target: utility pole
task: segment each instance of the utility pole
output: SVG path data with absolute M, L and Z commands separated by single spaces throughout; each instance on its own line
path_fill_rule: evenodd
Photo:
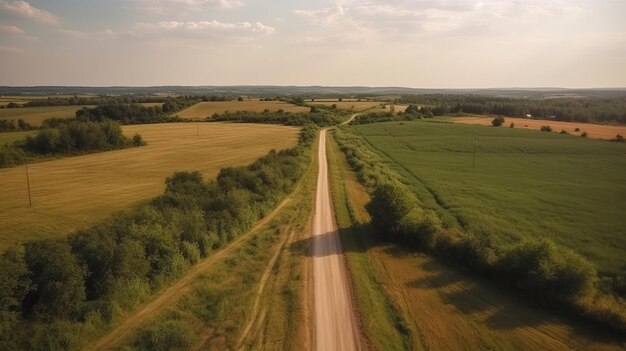
M 29 207 L 32 208 L 31 187 L 30 189 L 30 185 L 29 174 L 28 164 L 26 158 L 24 158 L 25 164 L 26 173 L 27 183 L 28 192 L 29 202 Z
M 475 168 L 476 154 L 477 137 L 478 136 L 475 136 L 473 148 L 473 168 Z

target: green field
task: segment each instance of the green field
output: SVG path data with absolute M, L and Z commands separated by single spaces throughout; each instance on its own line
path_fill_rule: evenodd
M 26 136 L 36 134 L 36 131 L 25 131 L 27 132 L 21 131 L 23 132 L 10 132 L 0 133 L 0 146 L 6 144 L 10 144 L 16 141 L 22 140 L 26 138 Z
M 417 121 L 374 124 L 354 127 L 370 144 L 388 159 L 393 167 L 398 169 L 426 205 L 466 228 L 486 228 L 506 241 L 513 241 L 525 236 L 545 236 L 582 254 L 595 264 L 601 273 L 610 274 L 626 271 L 626 242 L 624 238 L 626 223 L 623 206 L 626 202 L 626 145 L 554 134 L 506 128 L 489 128 L 478 126 Z M 474 137 L 477 138 L 476 168 L 472 167 Z
M 30 107 L 22 108 L 0 109 L 0 119 L 5 120 L 17 120 L 22 119 L 26 122 L 34 126 L 40 126 L 43 120 L 50 118 L 74 118 L 76 111 L 85 107 L 95 107 L 93 106 L 47 106 L 45 107 Z

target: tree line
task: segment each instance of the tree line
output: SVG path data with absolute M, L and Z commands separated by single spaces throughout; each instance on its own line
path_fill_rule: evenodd
M 162 106 L 154 106 L 150 107 L 135 103 L 130 104 L 115 102 L 116 103 L 101 104 L 93 108 L 82 108 L 76 112 L 76 119 L 86 121 L 103 121 L 107 119 L 117 121 L 122 124 L 141 124 L 152 123 L 179 122 L 183 120 L 175 116 L 171 116 L 171 114 L 195 104 L 202 100 L 197 97 L 188 95 L 174 98 L 166 98 Z
M 425 113 L 431 113 L 436 116 L 459 113 L 490 115 L 501 115 L 515 117 L 524 117 L 529 114 L 533 118 L 546 119 L 553 119 L 561 121 L 614 123 L 626 124 L 626 98 L 622 97 L 604 98 L 554 98 L 548 99 L 510 98 L 475 95 L 433 94 L 423 95 L 405 95 L 394 102 L 421 105 Z
M 178 172 L 166 179 L 165 193 L 134 211 L 116 214 L 99 224 L 76 232 L 66 238 L 27 242 L 10 248 L 0 256 L 0 349 L 25 349 L 40 350 L 80 348 L 88 337 L 97 336 L 123 313 L 149 298 L 154 293 L 187 270 L 192 265 L 248 230 L 259 220 L 266 215 L 294 188 L 310 162 L 310 148 L 316 137 L 316 127 L 310 125 L 303 128 L 298 145 L 293 148 L 281 151 L 273 150 L 249 166 L 223 168 L 215 180 L 204 180 L 199 172 Z
M 276 112 L 271 112 L 267 110 L 261 113 L 247 112 L 237 112 L 233 113 L 227 112 L 223 114 L 215 114 L 211 117 L 207 117 L 207 121 L 229 121 L 247 123 L 280 124 L 291 126 L 301 126 L 313 123 L 319 126 L 327 126 L 336 125 L 342 122 L 347 117 L 345 113 L 333 113 L 320 109 L 315 112 L 307 113 L 297 113 L 283 112 L 281 109 Z
M 35 107 L 58 106 L 70 106 L 93 105 L 124 104 L 159 103 L 186 101 L 192 100 L 197 102 L 201 101 L 205 102 L 210 101 L 227 101 L 234 100 L 238 97 L 229 95 L 194 95 L 184 94 L 173 96 L 138 95 L 134 94 L 125 94 L 117 96 L 108 95 L 86 96 L 69 95 L 57 97 L 37 98 L 21 104 L 11 102 L 5 106 L 7 108 Z M 23 95 L 24 98 L 28 98 L 28 95 Z M 4 106 L 0 106 L 2 109 Z
M 34 127 L 22 119 L 18 119 L 17 123 L 13 120 L 0 119 L 0 132 L 7 132 L 28 131 L 34 129 Z
M 141 135 L 135 134 L 131 139 L 124 136 L 119 123 L 109 120 L 95 122 L 74 120 L 70 120 L 54 128 L 43 128 L 34 136 L 27 136 L 25 140 L 16 142 L 12 144 L 6 144 L 0 147 L 0 168 L 9 167 L 24 163 L 26 157 L 33 158 L 39 158 L 51 155 L 71 155 L 124 148 L 128 147 L 145 145 Z
M 372 219 L 372 224 L 381 240 L 400 243 L 404 246 L 432 254 L 505 286 L 524 292 L 528 296 L 549 306 L 556 306 L 594 322 L 621 332 L 626 331 L 626 312 L 620 298 L 604 292 L 598 285 L 598 273 L 592 264 L 574 251 L 560 247 L 547 238 L 528 237 L 518 243 L 505 244 L 487 229 L 465 229 L 449 224 L 444 224 L 437 213 L 424 207 L 409 187 L 401 182 L 399 176 L 384 163 L 377 154 L 369 150 L 364 140 L 345 128 L 341 128 L 335 132 L 336 139 L 348 160 L 371 195 L 371 201 L 366 208 Z

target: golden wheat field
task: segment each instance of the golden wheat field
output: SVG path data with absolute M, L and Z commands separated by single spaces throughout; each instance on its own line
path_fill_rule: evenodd
M 163 192 L 165 179 L 175 171 L 198 170 L 206 177 L 214 177 L 221 167 L 249 164 L 272 149 L 284 149 L 296 144 L 299 129 L 291 127 L 267 125 L 223 123 L 183 123 L 124 126 L 124 134 L 131 136 L 135 133 L 140 133 L 149 145 L 141 147 L 66 158 L 29 165 L 33 207 L 29 209 L 25 168 L 21 166 L 0 170 L 0 224 L 0 251 L 17 241 L 64 236 L 74 229 L 95 223 L 116 211 L 130 208 Z
M 570 134 L 579 136 L 584 132 L 588 133 L 586 137 L 598 139 L 605 139 L 609 140 L 615 138 L 617 134 L 626 136 L 626 126 L 591 124 L 593 123 L 582 123 L 558 121 L 505 117 L 505 124 L 501 127 L 509 127 L 512 122 L 515 128 L 531 129 L 540 130 L 542 126 L 550 126 L 553 132 L 560 132 L 564 130 Z M 493 118 L 489 117 L 451 117 L 445 119 L 455 123 L 474 124 L 490 126 Z M 577 127 L 580 130 L 576 131 Z
M 175 114 L 182 118 L 201 119 L 210 117 L 214 114 L 222 114 L 226 112 L 244 112 L 262 112 L 266 109 L 273 112 L 281 109 L 286 112 L 291 112 L 295 113 L 300 112 L 308 112 L 310 109 L 306 107 L 290 104 L 282 101 L 270 101 L 248 100 L 242 101 L 226 101 L 202 102 L 194 105 L 180 112 Z
M 85 107 L 96 107 L 94 106 L 47 106 L 45 107 L 28 107 L 22 108 L 0 109 L 0 119 L 7 120 L 17 120 L 22 119 L 26 122 L 34 126 L 40 126 L 45 119 L 52 118 L 74 118 L 76 111 Z

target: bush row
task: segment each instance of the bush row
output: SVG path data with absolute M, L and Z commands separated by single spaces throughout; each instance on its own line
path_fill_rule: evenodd
M 310 146 L 316 135 L 315 127 L 306 127 L 301 134 L 299 144 L 290 150 L 272 151 L 249 166 L 223 168 L 215 180 L 205 181 L 198 172 L 180 172 L 168 177 L 164 194 L 135 211 L 114 215 L 106 221 L 87 229 L 78 231 L 65 239 L 28 242 L 10 249 L 0 256 L 0 349 L 74 349 L 80 347 L 81 341 L 109 325 L 119 314 L 143 301 L 167 282 L 180 275 L 192 265 L 247 230 L 270 211 L 296 184 L 310 160 Z
M 109 104 L 105 105 L 99 105 L 93 108 L 82 108 L 76 112 L 76 119 L 83 121 L 100 121 L 111 120 L 116 121 L 122 124 L 140 124 L 153 123 L 176 122 L 181 120 L 176 117 L 170 117 L 160 106 L 147 107 L 137 104 Z
M 27 131 L 33 129 L 33 127 L 22 119 L 18 119 L 17 123 L 13 120 L 8 120 L 2 119 L 4 120 L 0 120 L 0 132 L 6 132 Z
M 25 140 L 0 146 L 0 168 L 11 167 L 25 163 L 26 157 L 35 159 L 53 155 L 72 155 L 100 151 L 104 151 L 129 147 L 145 145 L 141 135 L 135 134 L 131 139 L 124 136 L 118 123 L 113 121 L 93 122 L 86 122 L 74 120 L 67 121 L 57 124 L 56 128 L 43 128 L 34 136 L 27 136 Z
M 603 294 L 597 287 L 598 277 L 595 267 L 581 256 L 571 250 L 560 247 L 548 239 L 528 237 L 514 244 L 505 244 L 497 239 L 489 230 L 482 229 L 462 230 L 457 227 L 445 226 L 435 212 L 424 208 L 416 196 L 399 178 L 392 170 L 381 171 L 379 164 L 383 163 L 377 155 L 367 151 L 358 137 L 346 130 L 337 130 L 336 137 L 349 162 L 356 170 L 371 194 L 371 201 L 366 207 L 372 218 L 372 224 L 382 239 L 401 243 L 407 246 L 436 255 L 514 289 L 524 291 L 526 295 L 546 304 L 555 304 L 599 323 L 621 331 L 626 331 L 626 313 L 623 302 L 618 298 Z
M 248 123 L 279 124 L 293 126 L 301 126 L 312 123 L 321 126 L 330 126 L 340 124 L 345 118 L 344 114 L 332 113 L 321 110 L 317 112 L 307 113 L 293 113 L 280 111 L 274 112 L 266 111 L 261 113 L 247 112 L 224 113 L 220 115 L 215 114 L 211 117 L 207 117 L 207 121 L 230 121 Z
M 143 143 L 140 136 L 136 136 L 132 139 L 125 137 L 119 124 L 113 121 L 87 122 L 73 120 L 58 126 L 58 128 L 48 128 L 40 130 L 35 137 L 28 136 L 23 146 L 24 149 L 28 152 L 45 155 L 50 154 L 69 154 L 117 149 L 132 146 L 141 146 Z

